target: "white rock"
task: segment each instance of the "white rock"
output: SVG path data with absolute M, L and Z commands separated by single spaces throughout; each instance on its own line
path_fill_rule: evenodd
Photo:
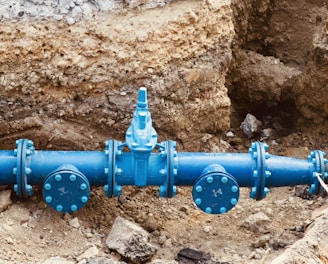
M 157 249 L 155 246 L 148 242 L 149 238 L 149 233 L 138 225 L 120 217 L 117 217 L 109 234 L 106 240 L 106 245 L 111 249 L 115 250 L 125 258 L 129 259 L 132 262 L 144 262 L 152 257 L 156 253 Z
M 94 8 L 89 4 L 87 3 L 85 3 L 81 5 L 81 9 L 83 13 L 83 18 L 88 19 L 92 18 L 92 17 L 94 14 Z
M 82 12 L 83 14 L 81 7 L 77 6 L 72 9 L 72 13 L 71 15 L 76 21 L 81 19 L 83 15 Z
M 242 225 L 244 227 L 253 232 L 257 235 L 265 234 L 270 232 L 271 228 L 271 221 L 269 217 L 265 214 L 261 212 L 259 212 L 252 215 L 251 215 L 247 218 L 246 219 Z
M 212 227 L 207 225 L 205 226 L 203 226 L 203 230 L 205 233 L 209 233 L 212 229 Z
M 66 20 L 66 22 L 70 25 L 74 24 L 76 22 L 74 18 L 72 17 L 68 17 Z
M 69 221 L 69 225 L 75 228 L 79 228 L 80 226 L 80 225 L 79 221 L 77 217 L 75 217 Z
M 79 261 L 80 261 L 84 259 L 90 259 L 88 258 L 96 257 L 99 253 L 99 251 L 97 247 L 95 246 L 91 246 L 93 247 L 88 248 L 84 253 L 76 258 L 78 262 Z

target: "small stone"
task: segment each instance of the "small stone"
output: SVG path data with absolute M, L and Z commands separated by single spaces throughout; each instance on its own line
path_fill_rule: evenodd
M 260 130 L 261 130 L 262 122 L 257 119 L 254 115 L 248 113 L 245 118 L 240 127 L 245 135 L 249 138 L 251 138 L 258 134 L 259 134 Z
M 190 213 L 190 207 L 186 205 L 182 205 L 179 209 L 179 211 L 183 212 L 187 215 L 191 214 Z
M 156 220 L 153 216 L 149 216 L 146 220 L 143 225 L 143 228 L 149 232 L 152 232 L 158 229 L 158 224 Z
M 203 226 L 203 230 L 205 233 L 209 233 L 212 229 L 211 226 L 205 225 L 207 226 Z
M 92 238 L 95 236 L 90 232 L 86 232 L 88 233 L 85 233 L 86 238 Z
M 274 215 L 273 214 L 273 209 L 268 207 L 265 209 L 265 213 L 270 216 Z
M 276 133 L 274 129 L 270 128 L 265 128 L 267 129 L 263 129 L 261 133 L 261 140 L 272 139 L 276 137 Z
M 163 245 L 165 248 L 172 248 L 173 244 L 172 243 L 172 239 L 170 238 L 168 239 L 166 239 Z
M 76 21 L 81 19 L 83 15 L 81 7 L 77 6 L 73 8 L 72 11 L 72 18 L 76 19 L 74 20 Z
M 230 138 L 235 136 L 233 132 L 232 131 L 228 131 L 226 134 L 227 137 L 231 137 Z
M 157 243 L 158 241 L 158 244 L 162 245 L 166 242 L 167 238 L 167 236 L 162 232 L 158 238 Z
M 41 209 L 46 209 L 48 207 L 46 203 L 44 201 L 40 201 L 38 204 L 38 208 Z
M 76 22 L 74 18 L 70 17 L 69 16 L 66 20 L 66 23 L 67 21 L 68 25 L 72 25 L 73 24 Z
M 295 187 L 295 194 L 296 196 L 301 198 L 303 199 L 310 200 L 314 198 L 314 195 L 313 195 L 309 193 L 309 187 L 306 185 L 298 185 L 296 186 Z
M 271 221 L 269 217 L 265 214 L 261 212 L 259 212 L 249 216 L 243 223 L 242 226 L 253 232 L 257 235 L 265 234 L 270 232 L 271 226 Z
M 263 247 L 270 241 L 271 235 L 269 234 L 265 234 L 261 236 L 253 243 L 254 248 L 255 247 L 256 248 Z
M 178 253 L 176 260 L 180 263 L 209 263 L 209 262 L 211 259 L 211 257 L 209 253 L 207 253 L 189 248 L 185 248 L 181 250 Z
M 13 238 L 9 237 L 5 237 L 7 238 L 5 239 L 8 245 L 9 244 L 14 244 L 14 242 Z
M 79 261 L 80 261 L 84 259 L 89 259 L 89 258 L 97 256 L 99 253 L 99 251 L 97 247 L 95 246 L 91 246 L 93 247 L 88 248 L 84 253 L 76 258 L 78 262 Z
M 4 191 L 0 191 L 0 212 L 1 212 L 7 209 L 9 205 L 13 204 L 12 203 L 11 196 L 11 190 L 2 190 Z
M 69 220 L 69 225 L 75 228 L 79 228 L 80 226 L 80 225 L 79 221 L 77 217 L 72 218 L 74 219 Z
M 273 241 L 270 241 L 270 244 L 274 250 L 278 250 L 279 249 L 284 248 L 289 245 L 293 244 L 294 241 L 293 240 L 277 239 L 273 239 Z

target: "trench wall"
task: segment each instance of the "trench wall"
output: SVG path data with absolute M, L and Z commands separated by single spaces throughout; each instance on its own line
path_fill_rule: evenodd
M 21 19 L 18 15 L 20 9 L 16 8 L 11 17 L 1 20 L 0 71 L 0 134 L 3 145 L 7 147 L 14 138 L 27 137 L 36 140 L 37 146 L 44 147 L 69 146 L 78 147 L 95 147 L 90 142 L 90 138 L 99 145 L 106 138 L 124 139 L 124 134 L 130 123 L 135 103 L 137 89 L 142 86 L 147 87 L 151 111 L 155 127 L 163 137 L 172 136 L 183 144 L 192 144 L 192 138 L 186 134 L 216 133 L 229 127 L 230 102 L 225 85 L 225 78 L 231 58 L 231 43 L 235 34 L 232 19 L 232 11 L 229 1 L 192 1 L 156 2 L 156 8 L 145 1 L 135 6 L 131 0 L 128 4 L 116 1 L 115 9 L 104 8 L 93 15 L 77 17 L 71 21 L 73 10 L 80 5 L 75 1 L 75 6 L 66 14 L 61 10 L 62 6 L 53 7 L 52 16 L 38 16 L 25 10 Z M 32 1 L 35 5 L 46 8 L 46 1 Z M 81 9 L 86 4 L 82 1 Z

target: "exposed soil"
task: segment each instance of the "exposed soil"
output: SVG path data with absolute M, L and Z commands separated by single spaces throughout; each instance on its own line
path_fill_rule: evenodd
M 23 18 L 16 17 L 16 13 L 1 21 L 0 70 L 0 149 L 13 149 L 17 138 L 31 138 L 39 150 L 104 150 L 104 140 L 111 138 L 122 140 L 131 120 L 138 87 L 148 87 L 150 108 L 160 142 L 168 139 L 178 141 L 178 151 L 225 152 L 247 152 L 252 141 L 261 139 L 269 144 L 269 153 L 306 159 L 312 149 L 328 150 L 325 126 L 328 114 L 327 99 L 327 6 L 321 1 L 203 1 L 184 0 L 180 1 L 153 1 L 115 1 L 115 8 L 110 10 L 89 9 L 87 20 L 82 15 L 72 18 L 73 7 L 56 22 L 52 16 L 34 21 L 37 11 L 25 12 Z M 218 216 L 205 214 L 196 208 L 192 200 L 190 187 L 180 187 L 177 196 L 171 199 L 158 198 L 158 190 L 154 187 L 144 188 L 124 187 L 122 196 L 111 199 L 105 197 L 102 188 L 93 187 L 90 202 L 80 211 L 70 214 L 59 213 L 48 207 L 43 200 L 40 188 L 35 185 L 35 195 L 24 200 L 11 194 L 12 204 L 0 213 L 0 263 L 43 263 L 53 257 L 61 257 L 52 263 L 96 263 L 89 260 L 97 256 L 120 260 L 120 255 L 106 248 L 105 241 L 116 216 L 121 216 L 139 224 L 151 233 L 151 240 L 159 248 L 152 260 L 161 259 L 163 264 L 173 261 L 181 249 L 188 247 L 209 253 L 216 263 L 268 263 L 303 236 L 306 228 L 312 221 L 313 210 L 327 204 L 325 196 L 311 197 L 304 186 L 273 188 L 264 200 L 256 201 L 249 199 L 249 190 L 243 187 L 238 205 L 226 214 Z M 264 123 L 263 128 L 271 128 L 274 133 L 264 139 L 259 133 L 249 140 L 242 132 L 239 125 L 247 113 L 252 113 Z M 269 218 L 265 232 L 256 232 L 245 223 L 246 219 L 260 211 Z M 49 8 L 48 1 L 35 1 L 32 5 Z M 65 6 L 56 8 L 54 16 L 58 15 Z M 4 186 L 5 191 L 12 190 L 13 186 Z M 80 1 L 87 8 L 89 1 Z M 71 1 L 79 8 L 78 1 Z

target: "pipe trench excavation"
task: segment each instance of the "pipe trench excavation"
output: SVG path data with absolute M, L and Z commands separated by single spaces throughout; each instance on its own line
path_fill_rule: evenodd
M 177 186 L 192 186 L 192 197 L 198 208 L 209 214 L 222 214 L 232 209 L 238 203 L 240 187 L 250 187 L 250 197 L 259 200 L 265 198 L 271 187 L 302 185 L 310 185 L 310 194 L 318 194 L 322 189 L 317 174 L 324 180 L 328 177 L 326 153 L 318 150 L 312 151 L 306 160 L 280 156 L 270 155 L 268 151 L 268 145 L 260 142 L 252 142 L 248 153 L 195 153 L 177 152 L 175 141 L 157 142 L 157 134 L 152 125 L 151 115 L 148 109 L 147 92 L 146 88 L 139 88 L 138 99 L 132 122 L 126 133 L 125 142 L 110 140 L 106 141 L 105 151 L 48 151 L 36 150 L 32 141 L 27 139 L 18 139 L 14 150 L 0 150 L 0 185 L 13 185 L 15 193 L 21 197 L 27 197 L 33 195 L 33 186 L 42 186 L 43 196 L 46 203 L 59 212 L 72 212 L 81 209 L 89 200 L 91 186 L 103 186 L 105 195 L 109 197 L 115 197 L 122 194 L 122 185 L 132 185 L 140 187 L 153 186 L 159 186 L 159 197 L 174 197 L 177 192 Z

